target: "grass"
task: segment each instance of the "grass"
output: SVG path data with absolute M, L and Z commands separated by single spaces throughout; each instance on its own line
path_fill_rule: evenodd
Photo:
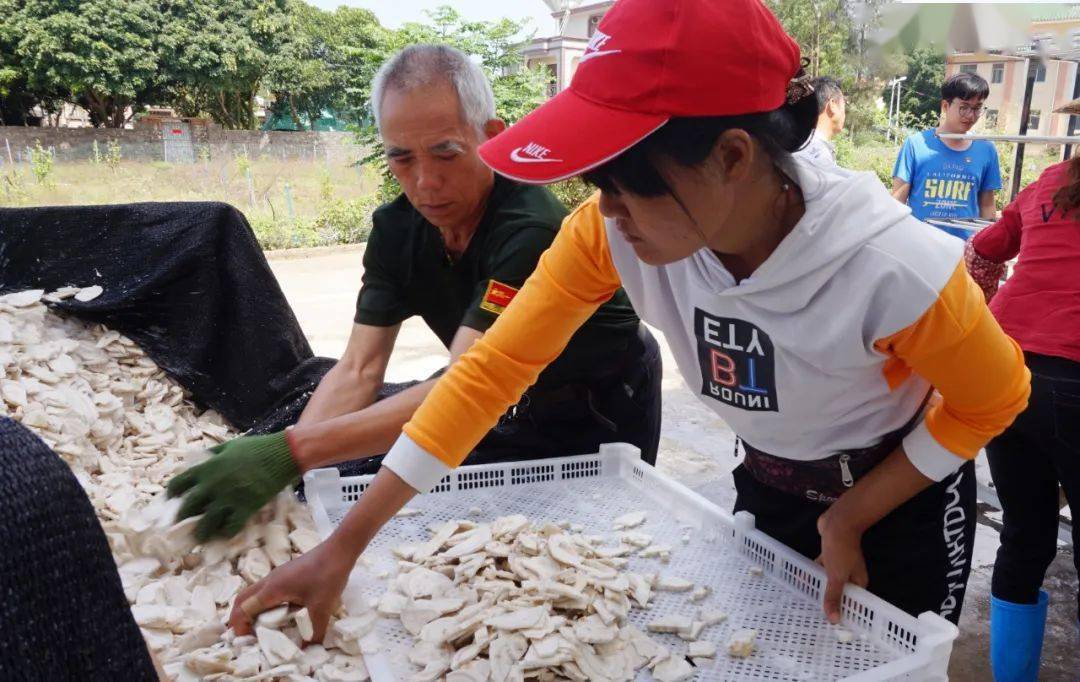
M 77 205 L 161 201 L 221 201 L 233 205 L 246 215 L 264 249 L 360 242 L 367 238 L 379 180 L 374 172 L 345 162 L 333 163 L 263 158 L 251 159 L 241 156 L 225 159 L 204 159 L 188 164 L 172 164 L 159 161 L 109 160 L 101 162 L 57 162 L 46 167 L 42 164 L 0 167 L 0 206 Z
M 48 155 L 17 167 L 0 166 L 0 206 L 77 205 L 159 201 L 219 201 L 231 204 L 245 214 L 263 248 L 274 249 L 364 242 L 371 229 L 371 213 L 379 204 L 380 177 L 375 170 L 345 162 L 306 161 L 219 155 L 188 164 L 127 160 L 106 151 L 97 162 L 53 162 Z M 837 140 L 838 163 L 850 169 L 873 171 L 886 187 L 891 187 L 892 168 L 900 146 L 869 135 L 855 140 L 845 135 Z M 1035 180 L 1042 171 L 1057 160 L 1055 147 L 1032 146 L 1026 151 L 1022 187 Z M 577 179 L 552 187 L 561 200 L 572 209 L 593 191 Z M 1007 203 L 1014 145 L 998 145 L 1005 190 L 998 193 L 999 210 Z

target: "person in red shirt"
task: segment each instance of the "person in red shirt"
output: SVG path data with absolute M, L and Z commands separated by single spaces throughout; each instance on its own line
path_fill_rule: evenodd
M 991 658 L 996 680 L 1036 680 L 1049 596 L 1040 587 L 1057 550 L 1058 488 L 1060 484 L 1073 509 L 1080 508 L 1080 157 L 1050 167 L 1006 208 L 1001 219 L 969 240 L 965 254 L 969 270 L 985 292 L 991 309 L 1003 329 L 1021 345 L 1033 380 L 1029 405 L 1011 426 L 987 445 L 988 460 L 1005 517 L 992 582 L 991 623 Z M 1007 260 L 1019 257 L 1013 274 L 998 291 Z M 1073 547 L 1080 547 L 1080 526 L 1072 526 Z M 1080 572 L 1080 555 L 1074 555 L 1074 562 Z

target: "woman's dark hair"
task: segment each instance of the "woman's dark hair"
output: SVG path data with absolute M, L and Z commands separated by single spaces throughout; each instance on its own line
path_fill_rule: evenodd
M 786 161 L 791 153 L 804 146 L 816 124 L 818 115 L 816 98 L 811 94 L 773 111 L 733 116 L 673 118 L 657 130 L 615 158 L 583 175 L 585 181 L 608 193 L 627 192 L 638 196 L 653 197 L 671 194 L 671 189 L 657 168 L 658 161 L 667 160 L 684 167 L 696 167 L 707 159 L 721 134 L 728 130 L 742 129 L 757 140 L 774 162 Z
M 945 81 L 941 88 L 942 99 L 951 104 L 956 97 L 962 100 L 979 99 L 986 99 L 989 94 L 989 85 L 985 79 L 976 74 L 961 72 L 952 76 Z
M 1052 204 L 1066 214 L 1080 207 L 1080 156 L 1074 156 L 1069 163 L 1068 170 L 1067 183 L 1058 189 L 1053 196 Z

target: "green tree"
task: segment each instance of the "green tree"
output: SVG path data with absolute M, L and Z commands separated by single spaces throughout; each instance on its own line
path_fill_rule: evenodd
M 492 85 L 495 97 L 497 114 L 509 123 L 515 122 L 536 108 L 545 98 L 546 74 L 524 68 L 520 48 L 528 24 L 504 18 L 499 21 L 466 21 L 453 7 L 441 6 L 427 13 L 428 23 L 407 23 L 393 35 L 389 46 L 391 50 L 417 43 L 434 43 L 450 45 L 479 60 Z
M 289 4 L 283 39 L 279 47 L 269 58 L 265 86 L 273 95 L 271 110 L 274 114 L 286 114 L 291 118 L 296 129 L 302 131 L 305 127 L 304 119 L 312 122 L 319 117 L 322 110 L 332 102 L 334 90 L 337 84 L 333 67 L 328 63 L 329 53 L 325 45 L 316 35 L 314 29 L 326 13 L 298 1 Z
M 781 22 L 790 35 L 796 39 L 802 49 L 802 56 L 808 60 L 807 70 L 811 76 L 827 75 L 839 78 L 849 75 L 851 66 L 848 57 L 855 27 L 854 19 L 847 0 L 767 0 L 767 4 Z
M 0 22 L 0 125 L 25 125 L 28 121 L 31 109 L 38 103 L 38 98 L 29 90 L 25 72 L 16 53 L 17 35 L 13 34 L 4 22 Z M 10 16 L 11 9 L 9 0 L 0 0 L 0 16 Z
M 206 112 L 223 127 L 233 129 L 255 129 L 257 122 L 254 109 L 255 97 L 260 93 L 275 56 L 292 36 L 292 26 L 287 10 L 287 0 L 171 0 L 163 6 L 164 18 L 159 49 L 163 76 L 168 88 L 170 102 L 183 114 L 190 115 Z
M 945 65 L 945 57 L 943 49 L 931 45 L 916 48 L 906 55 L 906 79 L 901 87 L 900 109 L 902 122 L 914 126 L 936 125 L 939 116 L 941 99 L 940 89 L 944 79 Z M 887 90 L 882 96 L 889 102 L 889 94 Z
M 97 126 L 122 127 L 127 119 L 127 108 L 141 105 L 158 84 L 158 63 L 154 41 L 160 30 L 159 12 L 151 0 L 128 0 L 121 4 L 109 0 L 4 0 L 0 12 L 5 17 L 2 42 L 10 44 L 25 76 L 27 90 L 47 96 L 38 98 L 38 103 L 47 103 L 49 94 L 63 93 L 64 97 L 85 107 L 90 113 L 92 122 Z
M 371 79 L 388 51 L 389 32 L 382 28 L 373 14 L 367 10 L 343 7 L 333 12 L 326 12 L 296 0 L 289 7 L 291 25 L 281 49 L 271 59 L 266 87 L 274 94 L 274 113 L 285 114 L 291 117 L 297 129 L 303 129 L 302 117 L 313 122 L 327 109 L 357 124 L 364 120 Z

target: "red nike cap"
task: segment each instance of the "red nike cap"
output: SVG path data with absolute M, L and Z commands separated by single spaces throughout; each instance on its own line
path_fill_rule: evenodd
M 800 48 L 760 0 L 618 0 L 605 16 L 590 40 L 569 87 L 478 149 L 482 160 L 495 171 L 514 180 L 536 184 L 551 183 L 584 173 L 619 155 L 674 117 L 734 115 L 770 111 L 782 106 L 790 82 L 800 69 Z

